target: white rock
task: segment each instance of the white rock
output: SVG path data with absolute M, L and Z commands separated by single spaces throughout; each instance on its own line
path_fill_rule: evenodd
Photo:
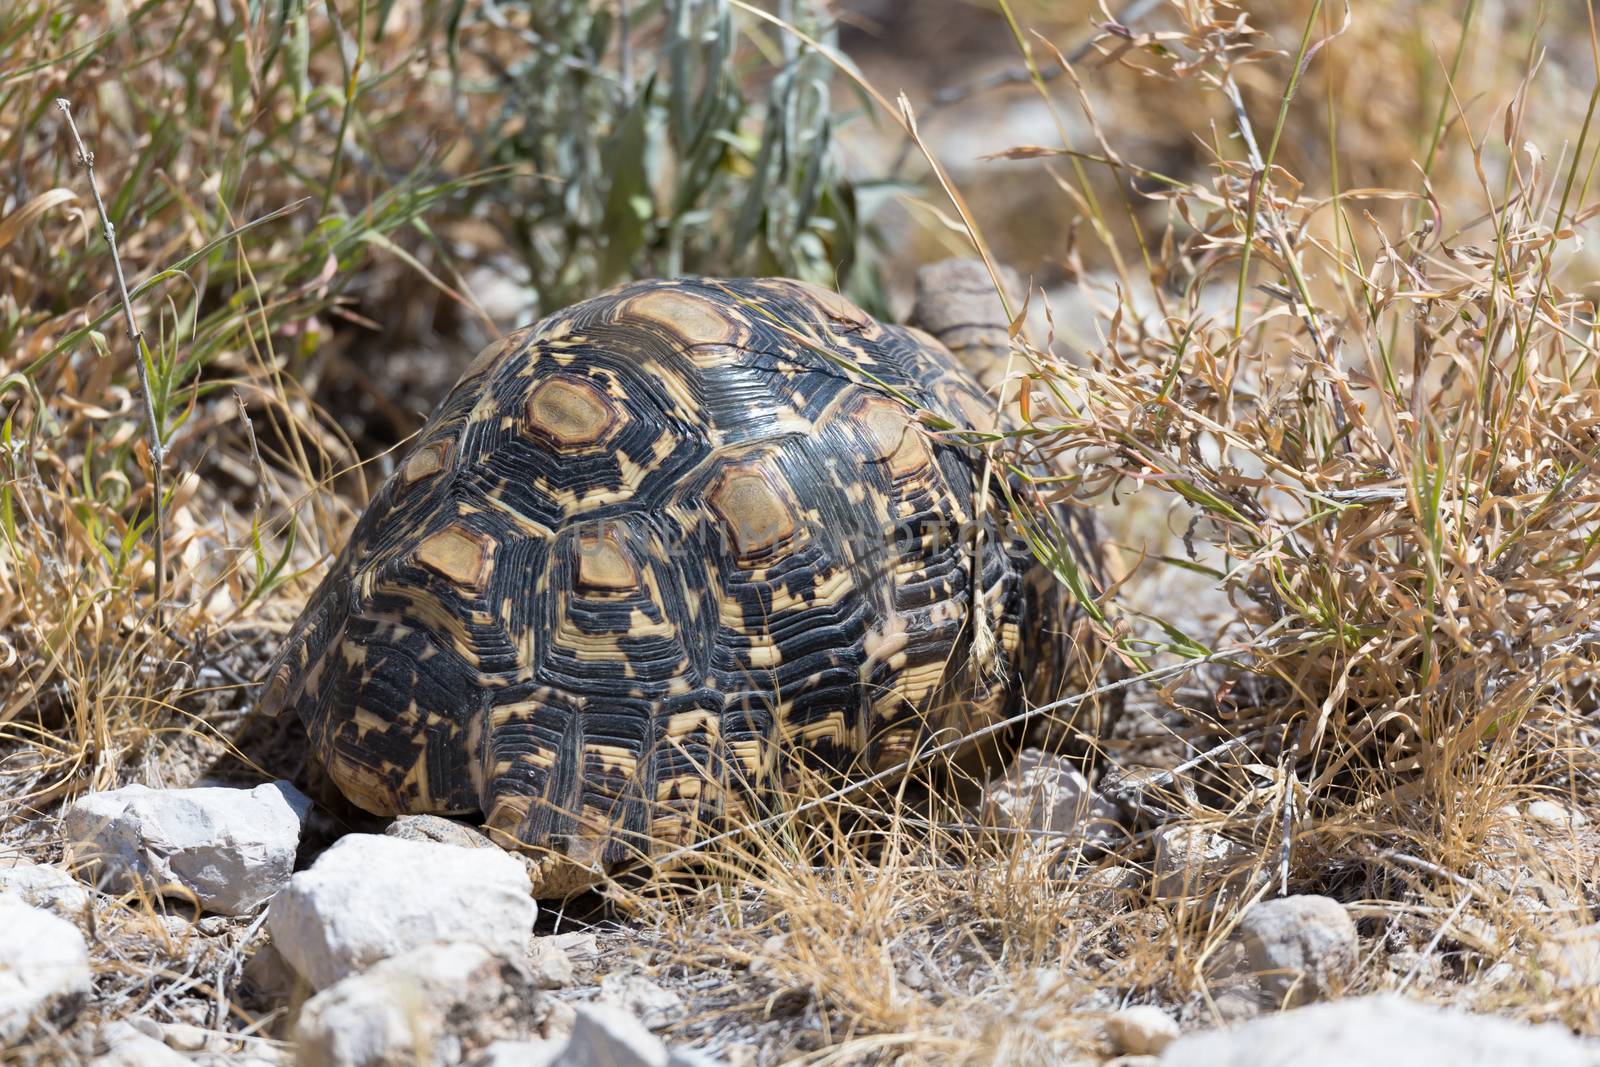
M 576 1014 L 570 1039 L 559 1061 L 562 1067 L 668 1067 L 671 1057 L 664 1044 L 643 1023 L 623 1009 L 606 1004 L 575 1005 Z
M 192 1067 L 191 1061 L 181 1054 L 168 1047 L 164 1042 L 127 1023 L 117 1022 L 101 1027 L 97 1034 L 97 1044 L 106 1051 L 89 1061 L 91 1067 Z
M 1152 1005 L 1138 1005 L 1119 1010 L 1104 1021 L 1103 1027 L 1107 1040 L 1120 1054 L 1141 1056 L 1158 1054 L 1180 1035 L 1179 1027 L 1176 1021 L 1159 1007 Z
M 179 1022 L 168 1022 L 161 1024 L 162 1039 L 169 1047 L 184 1052 L 219 1051 L 227 1045 L 226 1035 L 191 1023 Z
M 208 1053 L 199 1054 L 185 1061 L 192 1067 L 284 1067 L 293 1062 L 292 1057 L 264 1045 L 238 1052 Z
M 549 1014 L 540 1028 L 540 1034 L 543 1038 L 564 1042 L 569 1039 L 576 1019 L 576 1014 L 572 1003 L 564 1000 L 556 1000 L 550 1006 Z
M 570 933 L 550 935 L 543 940 L 559 948 L 571 959 L 591 959 L 599 956 L 601 952 L 597 936 L 591 933 L 581 932 L 568 932 Z
M 639 1020 L 651 1030 L 661 1029 L 674 1023 L 684 1015 L 684 1004 L 680 996 L 639 974 L 622 974 L 612 973 L 602 979 L 598 1001 L 617 1008 Z
M 1169 899 L 1194 895 L 1218 902 L 1242 891 L 1250 883 L 1256 855 L 1252 850 L 1221 835 L 1193 826 L 1174 826 L 1157 831 L 1154 841 L 1153 891 L 1158 898 Z M 1253 877 L 1259 879 L 1262 875 L 1256 870 Z
M 565 1048 L 562 1041 L 535 1039 L 526 1041 L 502 1040 L 493 1042 L 471 1062 L 471 1067 L 554 1067 Z
M 1143 889 L 1144 876 L 1134 868 L 1117 865 L 1084 871 L 1075 891 L 1085 907 L 1095 911 L 1111 911 L 1125 908 L 1138 898 Z
M 1247 971 L 1273 1006 L 1297 1006 L 1324 998 L 1348 984 L 1358 963 L 1359 949 L 1356 926 L 1343 905 L 1329 897 L 1301 895 L 1257 902 L 1244 913 L 1235 934 L 1244 954 Z
M 1540 963 L 1549 973 L 1558 989 L 1575 992 L 1590 990 L 1600 986 L 1600 924 L 1593 924 L 1554 936 L 1540 945 L 1539 956 Z
M 311 801 L 288 783 L 280 781 L 246 790 L 222 787 L 154 790 L 138 785 L 84 796 L 68 808 L 63 825 L 68 851 L 74 865 L 93 872 L 113 892 L 128 892 L 140 886 L 150 894 L 197 900 L 203 910 L 232 915 L 248 914 L 272 897 L 289 879 Z
M 575 973 L 571 960 L 563 949 L 548 937 L 537 937 L 532 940 L 525 955 L 525 961 L 533 975 L 536 987 L 542 989 L 558 989 L 572 985 L 575 980 Z
M 668 1067 L 726 1067 L 722 1062 L 709 1054 L 698 1050 L 686 1048 L 681 1048 L 669 1051 Z
M 477 828 L 455 820 L 431 814 L 416 814 L 398 816 L 384 828 L 384 835 L 405 840 L 426 841 L 466 848 L 499 848 L 491 838 Z
M 999 828 L 1069 835 L 1067 839 L 1102 848 L 1112 844 L 1123 835 L 1117 807 L 1097 794 L 1070 760 L 1032 748 L 1022 752 L 1004 774 L 987 785 L 980 812 L 985 823 Z M 1033 843 L 1050 851 L 1061 847 L 1063 839 L 1040 839 Z
M 78 920 L 90 905 L 90 897 L 86 888 L 70 874 L 55 867 L 31 863 L 19 862 L 12 866 L 0 866 L 0 896 L 9 893 L 31 906 L 44 909 L 69 920 Z
M 91 973 L 87 946 L 82 933 L 70 922 L 9 895 L 0 896 L 0 1049 L 19 1038 L 35 1020 L 57 1018 L 73 1013 L 91 991 Z
M 499 1039 L 518 1036 L 519 1019 L 527 1017 L 537 997 L 521 964 L 478 943 L 430 944 L 383 961 L 363 973 L 351 975 L 311 998 L 302 1008 L 296 1029 L 299 1067 L 393 1067 L 416 1064 L 460 1064 L 465 1048 L 486 1046 Z
M 1576 1039 L 1558 1025 L 1530 1026 L 1492 1017 L 1448 1011 L 1387 995 L 1318 1004 L 1254 1020 L 1232 1030 L 1185 1035 L 1166 1047 L 1159 1062 L 1164 1067 L 1372 1067 L 1389 1064 L 1438 1064 L 1453 1067 L 1595 1067 L 1600 1064 L 1600 1045 Z
M 522 954 L 538 912 L 523 863 L 499 849 L 474 849 L 374 835 L 349 835 L 337 842 L 307 870 L 297 873 L 269 907 L 267 925 L 279 953 L 317 990 L 382 960 L 437 941 L 463 941 L 485 945 L 511 957 Z
M 779 964 L 789 956 L 789 935 L 785 933 L 778 933 L 765 938 L 759 952 L 751 958 L 747 966 L 748 972 L 753 976 L 776 979 Z
M 1553 829 L 1567 830 L 1585 825 L 1587 821 L 1581 813 L 1570 809 L 1564 805 L 1548 799 L 1538 799 L 1525 804 L 1522 814 L 1529 820 Z

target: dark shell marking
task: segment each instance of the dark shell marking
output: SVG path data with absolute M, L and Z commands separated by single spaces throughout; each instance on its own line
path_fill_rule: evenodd
M 874 378 L 960 425 L 994 408 L 972 379 L 927 335 L 880 324 L 837 295 L 795 281 L 640 282 L 573 306 L 483 352 L 431 418 L 395 475 L 381 488 L 271 668 L 266 704 L 295 708 L 332 777 L 353 802 L 373 812 L 483 813 L 492 832 L 547 857 L 546 892 L 577 888 L 623 861 L 668 851 L 760 807 L 770 790 L 793 784 L 802 766 L 832 774 L 867 772 L 900 762 L 929 731 L 972 727 L 1004 712 L 1018 685 L 1014 668 L 995 682 L 969 664 L 974 569 L 1003 659 L 1017 661 L 1026 573 L 1018 557 L 991 548 L 974 565 L 953 533 L 973 517 L 979 474 L 972 452 L 938 441 Z M 1035 644 L 1060 645 L 1066 624 L 1059 596 L 1030 626 Z M 1049 669 L 1061 654 L 1046 646 L 1029 667 Z

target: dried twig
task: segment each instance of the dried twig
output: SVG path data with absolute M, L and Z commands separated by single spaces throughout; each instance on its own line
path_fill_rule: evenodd
M 102 232 L 110 251 L 129 340 L 133 345 L 135 365 L 145 410 L 147 440 L 151 461 L 154 564 L 154 613 L 157 629 L 161 628 L 164 614 L 165 536 L 163 506 L 164 491 L 163 480 L 164 450 L 161 431 L 150 385 L 146 351 L 132 304 L 116 240 L 115 229 L 99 190 L 94 169 L 94 155 L 87 150 L 72 115 L 70 101 L 58 97 L 55 105 L 61 110 L 73 139 L 79 163 L 87 170 L 89 184 L 102 226 Z

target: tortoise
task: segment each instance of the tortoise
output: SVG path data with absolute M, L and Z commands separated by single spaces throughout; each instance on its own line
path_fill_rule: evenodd
M 990 723 L 1016 706 L 1027 681 L 1059 678 L 1070 651 L 1071 601 L 1015 537 L 966 537 L 1003 490 L 982 451 L 929 427 L 995 428 L 1007 326 L 987 273 L 959 260 L 920 273 L 917 317 L 941 336 L 878 321 L 833 291 L 787 279 L 674 279 L 625 284 L 558 312 L 481 350 L 379 490 L 266 672 L 265 711 L 295 710 L 326 773 L 352 803 L 374 814 L 480 814 L 494 839 L 528 853 L 540 896 L 561 896 L 594 884 L 621 865 L 667 853 L 762 809 L 807 774 L 827 781 L 897 766 L 928 738 Z

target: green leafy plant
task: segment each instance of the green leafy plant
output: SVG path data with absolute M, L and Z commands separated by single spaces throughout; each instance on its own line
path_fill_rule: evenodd
M 727 0 L 665 0 L 633 6 L 581 0 L 529 5 L 458 6 L 451 37 L 457 50 L 458 88 L 473 115 L 472 134 L 484 159 L 537 172 L 485 192 L 494 212 L 507 218 L 542 308 L 552 310 L 624 278 L 689 274 L 785 274 L 845 287 L 870 304 L 880 302 L 860 236 L 853 191 L 840 177 L 833 154 L 832 64 L 812 47 L 753 19 L 737 19 Z M 832 39 L 831 20 L 822 4 L 784 1 L 779 15 L 825 45 Z

